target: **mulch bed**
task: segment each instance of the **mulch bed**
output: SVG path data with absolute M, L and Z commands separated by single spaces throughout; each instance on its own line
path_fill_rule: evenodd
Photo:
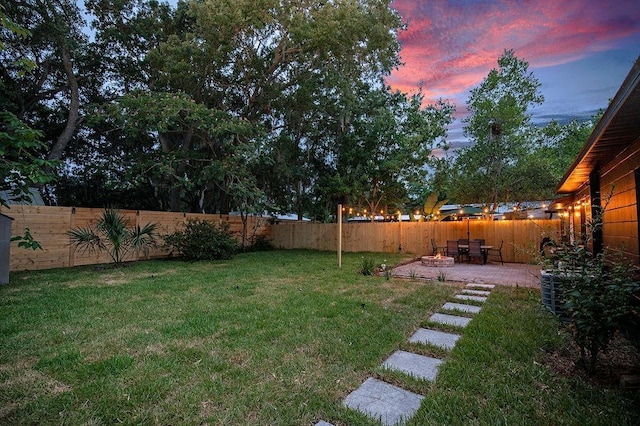
M 543 363 L 563 377 L 574 378 L 598 387 L 613 388 L 620 388 L 640 390 L 640 384 L 634 384 L 621 386 L 621 378 L 640 377 L 640 351 L 618 333 L 610 343 L 608 349 L 599 354 L 595 372 L 591 375 L 581 363 L 579 347 L 573 342 L 571 336 L 567 335 L 566 344 L 562 347 L 545 353 Z

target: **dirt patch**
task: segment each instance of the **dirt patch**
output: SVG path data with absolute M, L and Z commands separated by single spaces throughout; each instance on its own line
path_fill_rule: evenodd
M 545 353 L 543 363 L 562 377 L 577 379 L 597 387 L 612 388 L 621 387 L 621 378 L 627 376 L 640 376 L 640 351 L 627 340 L 620 335 L 616 335 L 605 352 L 599 354 L 595 372 L 591 375 L 584 367 L 580 359 L 580 349 L 567 334 L 566 342 L 562 347 Z M 640 389 L 640 386 L 636 385 L 628 388 Z

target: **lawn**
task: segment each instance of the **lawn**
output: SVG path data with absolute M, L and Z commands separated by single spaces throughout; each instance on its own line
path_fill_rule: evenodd
M 468 327 L 452 352 L 407 342 L 407 338 L 464 285 L 460 283 L 389 279 L 358 274 L 363 258 L 391 264 L 400 261 L 400 256 L 376 254 L 344 254 L 342 270 L 337 268 L 336 253 L 301 251 L 278 251 L 242 254 L 229 261 L 192 263 L 176 261 L 143 261 L 122 269 L 87 267 L 11 274 L 11 284 L 0 287 L 0 424 L 119 424 L 311 425 L 321 419 L 340 425 L 374 425 L 378 423 L 343 407 L 341 401 L 371 375 L 428 396 L 409 425 L 517 424 L 616 425 L 635 424 L 640 414 L 637 393 L 594 387 L 580 380 L 559 377 L 541 362 L 544 351 L 562 345 L 554 319 L 540 308 L 539 292 L 531 289 L 497 288 Z M 434 384 L 378 369 L 381 363 L 398 348 L 446 359 Z

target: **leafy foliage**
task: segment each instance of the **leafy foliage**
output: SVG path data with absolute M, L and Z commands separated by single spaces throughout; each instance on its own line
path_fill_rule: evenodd
M 562 257 L 568 270 L 561 272 L 563 277 L 562 284 L 563 309 L 570 319 L 574 338 L 581 351 L 581 358 L 588 362 L 586 367 L 592 372 L 595 368 L 598 355 L 601 351 L 606 350 L 608 344 L 614 336 L 615 332 L 621 329 L 622 322 L 631 311 L 631 296 L 640 290 L 640 284 L 633 279 L 632 266 L 621 258 L 613 262 L 607 262 L 604 254 L 600 253 L 594 257 L 586 253 L 584 249 L 578 249 Z M 587 361 L 586 354 L 590 356 Z
M 632 264 L 622 256 L 622 252 L 607 248 L 604 252 L 594 254 L 588 251 L 589 244 L 594 233 L 601 229 L 607 205 L 613 194 L 613 188 L 606 200 L 604 207 L 598 208 L 593 218 L 587 222 L 588 231 L 582 245 L 565 245 L 556 258 L 551 272 L 560 283 L 559 295 L 561 299 L 563 315 L 569 318 L 574 339 L 581 352 L 581 358 L 589 371 L 594 372 L 599 352 L 605 350 L 616 332 L 622 329 L 632 310 L 632 296 L 640 291 L 640 286 L 634 273 Z
M 107 251 L 116 266 L 120 266 L 128 254 L 133 252 L 137 254 L 141 252 L 146 254 L 149 248 L 156 246 L 156 224 L 148 223 L 142 227 L 138 226 L 130 227 L 122 213 L 115 209 L 104 209 L 99 219 L 95 229 L 88 227 L 78 227 L 68 232 L 72 244 L 84 251 L 97 252 Z
M 41 152 L 46 145 L 40 140 L 42 133 L 29 127 L 12 113 L 0 111 L 0 175 L 2 179 L 0 183 L 0 190 L 7 190 L 13 199 L 18 202 L 30 201 L 30 188 L 39 186 L 54 180 L 54 175 L 48 171 L 57 162 L 41 159 Z M 7 203 L 0 198 L 0 205 L 7 207 Z
M 516 57 L 512 50 L 507 50 L 498 60 L 498 68 L 492 70 L 479 86 L 472 90 L 468 103 L 470 115 L 466 120 L 465 133 L 473 142 L 471 146 L 460 151 L 456 162 L 454 182 L 451 196 L 459 203 L 481 202 L 494 211 L 499 202 L 511 201 L 515 198 L 535 199 L 540 196 L 534 191 L 530 191 L 526 184 L 533 182 L 545 182 L 544 187 L 551 187 L 542 163 L 535 160 L 535 149 L 531 135 L 534 130 L 531 124 L 531 115 L 528 111 L 530 106 L 541 104 L 544 98 L 539 91 L 540 83 L 528 70 L 528 63 Z
M 24 235 L 20 236 L 16 236 L 12 237 L 10 241 L 18 241 L 18 247 L 21 247 L 25 249 L 42 250 L 43 249 L 40 243 L 34 239 L 31 233 L 29 228 L 25 228 Z
M 439 200 L 439 194 L 436 192 L 431 192 L 427 197 L 423 206 L 423 211 L 425 216 L 430 219 L 435 217 L 438 213 L 441 207 L 445 205 L 449 199 Z
M 176 251 L 182 259 L 192 261 L 209 260 L 230 259 L 238 250 L 238 244 L 232 232 L 230 231 L 228 223 L 223 223 L 218 226 L 209 221 L 189 219 L 183 230 L 178 230 L 164 238 L 165 246 Z

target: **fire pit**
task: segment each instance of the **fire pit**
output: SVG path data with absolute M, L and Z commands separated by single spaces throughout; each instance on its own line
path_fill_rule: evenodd
M 452 257 L 443 256 L 439 253 L 435 256 L 422 256 L 421 259 L 422 264 L 429 267 L 452 267 L 455 265 L 454 258 Z

